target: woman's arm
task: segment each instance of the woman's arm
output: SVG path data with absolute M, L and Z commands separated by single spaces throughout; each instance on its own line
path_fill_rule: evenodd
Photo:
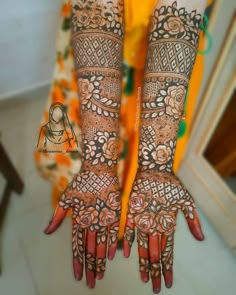
M 151 16 L 148 40 L 148 48 L 142 97 L 142 105 L 140 131 L 139 154 L 138 161 L 139 165 L 138 170 L 130 198 L 124 245 L 124 256 L 129 256 L 134 234 L 134 226 L 138 229 L 137 234 L 141 280 L 146 283 L 151 275 L 154 293 L 159 293 L 161 289 L 161 273 L 164 276 L 166 287 L 171 287 L 173 279 L 173 255 L 174 235 L 176 223 L 176 216 L 179 209 L 184 213 L 191 231 L 197 240 L 203 240 L 201 228 L 192 197 L 177 177 L 173 173 L 173 163 L 179 123 L 184 111 L 184 103 L 189 82 L 197 53 L 199 33 L 206 1 L 175 1 L 159 0 Z

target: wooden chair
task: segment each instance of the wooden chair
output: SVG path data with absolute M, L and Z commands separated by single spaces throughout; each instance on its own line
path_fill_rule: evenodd
M 2 198 L 0 204 L 0 275 L 2 272 L 2 261 L 1 257 L 2 251 L 2 237 L 4 221 L 9 204 L 11 192 L 13 191 L 19 194 L 23 193 L 23 189 L 24 185 L 19 175 L 12 164 L 3 146 L 0 141 L 0 171 L 3 175 L 7 182 L 4 190 Z

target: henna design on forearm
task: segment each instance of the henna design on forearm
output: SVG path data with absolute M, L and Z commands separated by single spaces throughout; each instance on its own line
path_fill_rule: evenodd
M 117 174 L 118 145 L 119 135 L 119 125 L 121 100 L 122 54 L 124 30 L 123 17 L 123 0 L 72 0 L 72 43 L 74 52 L 78 83 L 79 95 L 81 106 L 82 156 L 82 167 L 80 173 L 76 175 L 63 194 L 58 205 L 65 210 L 72 208 L 73 212 L 73 231 L 72 244 L 74 260 L 74 267 L 75 277 L 81 279 L 81 270 L 83 266 L 83 260 L 85 257 L 85 263 L 87 282 L 90 287 L 94 287 L 94 273 L 100 274 L 105 271 L 106 257 L 106 251 L 108 246 L 108 255 L 113 258 L 118 238 L 118 225 L 120 217 L 120 189 Z
M 72 41 L 75 54 L 75 63 L 77 72 L 79 91 L 79 95 L 81 102 L 81 125 L 83 137 L 83 167 L 98 166 L 98 169 L 104 169 L 107 165 L 114 168 L 117 166 L 118 152 L 119 125 L 121 90 L 121 78 L 123 38 L 124 33 L 123 22 L 123 1 L 119 0 L 114 1 L 104 0 L 77 0 L 73 6 L 73 15 L 72 19 L 73 29 L 73 36 Z
M 165 171 L 172 172 L 173 160 L 179 123 L 184 111 L 184 103 L 189 80 L 195 60 L 201 21 L 201 15 L 195 11 L 187 12 L 185 8 L 177 8 L 176 0 L 171 6 L 163 6 L 153 12 L 151 19 L 148 50 L 145 72 L 145 79 L 143 93 L 141 124 L 141 132 L 139 150 L 139 170 L 154 169 L 160 171 Z
M 179 179 L 174 175 L 173 164 L 179 123 L 183 115 L 185 98 L 197 51 L 200 26 L 202 18 L 195 10 L 189 12 L 184 8 L 177 8 L 177 0 L 170 5 L 156 7 L 152 14 L 149 31 L 148 48 L 145 70 L 144 85 L 142 92 L 142 105 L 138 163 L 138 171 L 133 186 L 130 199 L 125 234 L 125 241 L 124 252 L 129 254 L 131 245 L 130 236 L 136 225 L 138 232 L 138 243 L 141 278 L 144 282 L 148 281 L 150 272 L 154 292 L 159 293 L 161 286 L 161 269 L 165 279 L 166 286 L 170 287 L 172 283 L 173 245 L 176 222 L 176 216 L 179 209 L 183 212 L 188 222 L 190 229 L 195 237 L 201 241 L 203 236 L 195 208 L 194 200 Z

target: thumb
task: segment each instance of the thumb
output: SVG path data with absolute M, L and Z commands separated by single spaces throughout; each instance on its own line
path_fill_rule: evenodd
M 196 209 L 194 209 L 191 218 L 187 216 L 186 217 L 186 221 L 187 219 L 188 226 L 192 234 L 196 239 L 200 241 L 204 240 L 204 235 L 202 231 L 201 225 L 199 219 Z
M 59 226 L 60 226 L 64 219 L 67 213 L 68 209 L 63 209 L 62 207 L 58 206 L 56 208 L 53 216 L 52 219 L 49 224 L 44 231 L 45 234 L 50 234 L 57 230 Z

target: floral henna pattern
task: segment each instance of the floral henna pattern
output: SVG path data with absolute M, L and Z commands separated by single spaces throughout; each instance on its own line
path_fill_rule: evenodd
M 146 63 L 142 105 L 141 124 L 141 129 L 139 149 L 139 169 L 143 171 L 153 169 L 159 171 L 166 171 L 171 173 L 172 169 L 179 123 L 184 113 L 184 104 L 189 80 L 195 60 L 198 42 L 201 19 L 201 15 L 193 11 L 188 13 L 185 8 L 177 8 L 176 0 L 171 6 L 165 6 L 155 9 L 151 17 L 152 21 L 149 34 L 149 44 Z
M 96 261 L 96 273 L 98 273 L 105 272 L 106 260 L 105 258 L 98 258 Z
M 170 271 L 172 269 L 173 263 L 173 254 L 174 238 L 174 234 L 167 236 L 165 246 L 162 252 L 161 259 L 162 267 L 164 271 Z
M 148 273 L 150 270 L 149 260 L 146 258 L 140 257 L 139 260 L 139 268 L 140 272 L 143 272 Z
M 122 56 L 124 29 L 123 20 L 123 1 L 119 0 L 114 1 L 104 0 L 88 1 L 78 0 L 73 2 L 73 14 L 72 19 L 73 31 L 72 42 L 75 54 L 75 61 L 77 72 L 79 93 L 79 97 L 81 101 L 81 126 L 83 138 L 83 166 L 86 169 L 97 167 L 102 169 L 108 166 L 115 170 L 117 166 L 118 152 L 119 121 L 120 115 L 121 98 Z
M 93 75 L 92 77 L 88 77 L 84 76 L 83 78 L 79 78 L 78 82 L 81 87 L 79 90 L 79 95 L 81 99 L 82 110 L 87 111 L 85 110 L 90 110 L 97 113 L 99 115 L 103 115 L 106 117 L 118 118 L 118 112 L 120 108 L 120 102 L 117 101 L 121 94 L 120 92 L 119 77 L 113 78 L 115 77 L 108 78 L 101 75 L 99 76 Z
M 67 188 L 60 199 L 59 206 L 66 210 L 72 207 L 73 213 L 72 246 L 73 256 L 80 265 L 83 265 L 83 261 L 85 256 L 85 267 L 92 272 L 101 273 L 105 271 L 106 257 L 96 257 L 95 253 L 85 253 L 85 231 L 96 232 L 96 246 L 102 245 L 110 247 L 118 241 L 118 224 L 120 217 L 120 194 L 118 178 L 108 173 L 97 173 L 89 171 L 83 171 L 77 176 L 75 176 L 72 182 Z
M 134 234 L 134 229 L 131 228 L 127 226 L 126 227 L 124 235 L 124 238 L 127 242 L 130 247 L 131 247 L 134 240 L 135 232 Z
M 124 32 L 123 15 L 123 0 L 72 0 L 72 42 L 75 60 L 75 66 L 79 92 L 82 141 L 82 165 L 79 174 L 75 175 L 72 181 L 62 195 L 51 222 L 44 232 L 49 234 L 56 230 L 66 215 L 68 209 L 72 209 L 72 216 L 73 226 L 72 235 L 73 265 L 75 278 L 81 281 L 85 264 L 87 284 L 90 288 L 94 288 L 96 278 L 100 280 L 105 269 L 106 257 L 113 260 L 118 240 L 118 229 L 120 217 L 120 187 L 117 175 L 117 168 L 119 133 L 119 126 L 121 99 L 122 57 Z
M 109 237 L 108 246 L 110 246 L 116 242 L 118 234 L 119 228 L 118 224 L 115 224 L 111 226 L 109 230 Z
M 152 263 L 151 268 L 151 274 L 152 278 L 155 278 L 160 277 L 161 273 L 161 264 L 159 263 Z
M 130 199 L 128 217 L 136 226 L 139 229 L 144 233 L 149 233 L 155 236 L 159 234 L 164 234 L 168 236 L 174 232 L 176 224 L 175 219 L 177 213 L 179 209 L 183 211 L 186 217 L 190 219 L 194 218 L 193 212 L 195 207 L 192 197 L 178 179 L 172 174 L 165 172 L 155 173 L 155 176 L 144 172 L 137 175 L 134 184 Z M 142 243 L 142 247 L 144 247 L 144 240 Z
M 105 1 L 83 0 L 72 0 L 73 8 L 73 16 L 72 20 L 73 28 L 74 32 L 82 31 L 90 29 L 93 29 L 110 32 L 119 36 L 119 37 L 123 37 L 122 18 L 123 20 L 123 3 L 120 1 Z
M 145 249 L 148 249 L 148 238 L 147 234 L 142 232 L 141 230 L 138 235 L 138 245 L 141 247 Z
M 85 256 L 85 261 L 87 269 L 91 271 L 95 271 L 96 270 L 95 267 L 96 258 L 90 253 L 87 253 Z
M 72 233 L 72 243 L 73 257 L 77 259 L 80 264 L 83 264 L 84 251 L 84 247 L 83 234 L 81 229 L 79 229 L 76 223 L 73 224 Z
M 173 1 L 172 5 L 156 7 L 151 17 L 151 22 L 149 32 L 149 40 L 144 79 L 144 86 L 142 92 L 142 106 L 138 161 L 138 169 L 130 198 L 125 234 L 124 252 L 128 257 L 132 243 L 130 236 L 136 226 L 138 232 L 137 236 L 141 277 L 144 282 L 148 281 L 150 272 L 152 279 L 154 293 L 159 293 L 161 286 L 161 269 L 164 276 L 166 286 L 170 287 L 172 283 L 173 247 L 174 234 L 176 226 L 176 216 L 179 210 L 184 213 L 191 231 L 198 240 L 202 240 L 203 236 L 195 208 L 194 200 L 178 178 L 173 174 L 173 164 L 177 137 L 180 120 L 183 116 L 186 93 L 196 56 L 202 16 L 194 10 L 189 12 L 184 8 L 177 7 L 177 1 Z
M 195 216 L 195 205 L 192 197 L 177 177 L 173 174 L 165 171 L 153 173 L 153 169 L 145 172 L 138 172 L 134 183 L 132 192 L 130 197 L 128 215 L 129 225 L 126 225 L 125 235 L 124 237 L 130 248 L 133 241 L 134 226 L 138 231 L 138 236 L 137 240 L 139 249 L 142 249 L 141 253 L 144 251 L 154 251 L 150 246 L 148 240 L 150 236 L 155 238 L 159 241 L 164 238 L 165 242 L 162 247 L 160 259 L 151 263 L 150 261 L 150 257 L 143 257 L 142 253 L 139 258 L 139 269 L 142 274 L 146 273 L 150 273 L 152 279 L 160 279 L 161 273 L 172 272 L 173 258 L 173 241 L 176 224 L 176 216 L 179 210 L 183 212 L 186 218 L 192 222 L 194 222 Z
M 117 160 L 118 156 L 117 145 L 118 137 L 116 133 L 114 132 L 110 132 L 104 131 L 106 132 L 97 132 L 93 139 L 89 141 L 85 138 L 83 142 L 84 146 L 85 159 L 91 162 L 91 165 L 96 165 L 99 163 L 105 163 L 110 167 L 113 165 L 117 165 Z
M 89 229 L 90 231 L 99 230 L 101 235 L 109 225 L 113 224 L 119 220 L 120 212 L 120 192 L 118 188 L 118 181 L 117 177 L 113 177 L 106 173 L 99 175 L 89 171 L 84 171 L 79 176 L 75 177 L 71 184 L 68 187 L 61 197 L 59 204 L 63 209 L 73 208 L 73 219 L 78 226 L 83 229 Z
M 155 168 L 159 170 L 159 171 L 163 171 L 164 170 L 170 172 L 172 171 L 173 160 L 173 156 L 175 151 L 175 147 L 176 143 L 171 140 L 170 141 L 165 143 L 166 144 L 157 144 L 151 143 L 153 144 L 144 141 L 140 142 L 139 149 L 139 157 L 140 155 L 139 161 L 140 165 L 141 165 L 147 169 L 151 169 Z
M 189 42 L 194 46 L 197 46 L 198 42 L 200 26 L 202 21 L 202 16 L 196 12 L 196 10 L 189 13 L 185 8 L 177 8 L 177 0 L 170 6 L 163 6 L 158 9 L 155 9 L 152 16 L 149 34 L 149 42 L 153 42 L 160 39 L 172 39 L 170 38 L 182 39 Z

